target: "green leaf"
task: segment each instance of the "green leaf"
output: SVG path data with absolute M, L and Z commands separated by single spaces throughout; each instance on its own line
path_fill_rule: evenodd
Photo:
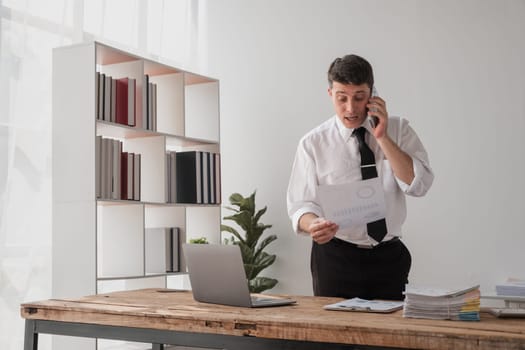
M 244 238 L 233 228 L 227 225 L 221 224 L 221 232 L 228 232 L 234 235 L 236 238 L 244 243 L 245 243 Z
M 259 210 L 255 216 L 254 221 L 254 223 L 257 223 L 262 215 L 267 211 L 267 207 L 262 208 L 264 209 Z
M 257 249 L 256 249 L 254 254 L 256 257 L 261 254 L 265 247 L 272 242 L 277 239 L 277 236 L 275 235 L 271 235 L 267 237 L 262 241 L 261 242 Z
M 236 205 L 240 207 L 241 206 L 244 199 L 239 193 L 233 193 L 229 198 L 230 202 L 232 205 Z
M 278 282 L 278 280 L 272 278 L 262 277 L 258 277 L 254 279 L 249 281 L 249 288 L 251 293 L 260 293 L 266 290 L 273 288 Z
M 206 237 L 201 237 L 199 238 L 194 238 L 189 240 L 189 243 L 194 244 L 206 244 L 210 243 L 208 242 Z
M 251 217 L 250 213 L 244 210 L 241 211 L 233 215 L 222 218 L 225 220 L 231 220 L 237 223 L 243 230 L 248 231 L 251 229 Z
M 256 193 L 255 191 L 249 196 L 251 197 L 246 198 L 245 203 L 245 210 L 248 210 L 252 216 L 255 212 L 255 197 Z
M 227 206 L 224 206 L 224 208 L 235 212 L 238 212 L 239 210 L 235 208 Z
M 253 267 L 251 270 L 252 278 L 256 276 L 263 270 L 269 266 L 273 264 L 276 258 L 276 255 L 271 255 L 265 252 L 262 252 L 253 262 Z

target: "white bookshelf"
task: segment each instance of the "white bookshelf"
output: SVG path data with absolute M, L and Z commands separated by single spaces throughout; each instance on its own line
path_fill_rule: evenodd
M 180 256 L 180 273 L 168 273 L 162 270 L 162 257 L 165 253 L 165 240 L 157 229 L 167 227 L 179 227 L 181 241 L 204 236 L 212 243 L 220 243 L 220 204 L 194 204 L 168 203 L 166 193 L 166 151 L 202 151 L 219 153 L 219 84 L 217 80 L 179 69 L 96 42 L 53 49 L 53 139 L 52 143 L 53 195 L 52 221 L 53 225 L 53 298 L 76 297 L 119 290 L 128 290 L 142 288 L 185 288 L 189 286 L 182 252 Z M 122 141 L 122 151 L 141 154 L 140 185 L 140 201 L 103 198 L 97 198 L 96 136 Z M 136 82 L 136 126 L 129 126 L 97 119 L 97 72 L 104 73 L 116 78 L 133 78 Z M 157 87 L 156 131 L 146 130 L 143 125 L 142 86 L 145 73 Z M 54 337 L 53 349 L 103 349 L 115 346 L 89 339 Z M 126 345 L 119 344 L 119 349 L 127 349 Z M 130 349 L 138 348 L 135 343 Z

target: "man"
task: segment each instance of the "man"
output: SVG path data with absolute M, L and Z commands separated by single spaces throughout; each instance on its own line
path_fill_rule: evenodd
M 318 296 L 332 296 L 353 298 L 402 300 L 411 264 L 411 255 L 401 240 L 401 228 L 406 216 L 405 195 L 423 196 L 431 186 L 434 176 L 429 164 L 427 153 L 416 134 L 405 119 L 388 116 L 386 104 L 382 97 L 372 96 L 374 80 L 372 68 L 368 61 L 356 55 L 348 55 L 337 59 L 329 66 L 328 77 L 329 85 L 328 92 L 334 107 L 336 115 L 312 130 L 303 137 L 298 146 L 288 188 L 287 199 L 288 210 L 295 232 L 309 235 L 312 239 L 311 264 L 314 294 Z M 323 210 L 319 204 L 318 186 L 350 183 L 364 180 L 377 177 L 383 188 L 386 206 L 385 218 L 361 226 L 338 230 L 338 225 L 323 218 Z

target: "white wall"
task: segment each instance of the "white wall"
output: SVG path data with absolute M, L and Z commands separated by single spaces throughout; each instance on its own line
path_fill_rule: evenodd
M 367 58 L 375 68 L 376 82 L 380 95 L 386 99 L 390 114 L 406 116 L 425 144 L 436 176 L 433 187 L 426 197 L 408 199 L 409 216 L 404 228 L 404 240 L 412 251 L 413 265 L 410 280 L 417 283 L 455 284 L 464 281 L 481 283 L 483 291 L 492 291 L 494 284 L 510 276 L 525 277 L 525 214 L 525 160 L 523 153 L 525 146 L 525 40 L 525 2 L 520 0 L 372 1 L 288 1 L 270 0 L 260 1 L 208 1 L 209 73 L 221 80 L 221 143 L 223 158 L 223 195 L 225 205 L 229 194 L 239 192 L 246 195 L 257 189 L 258 206 L 268 205 L 269 209 L 262 222 L 275 225 L 268 231 L 280 237 L 268 249 L 278 254 L 278 260 L 266 273 L 280 281 L 274 292 L 312 294 L 309 267 L 310 239 L 293 235 L 286 212 L 285 193 L 296 145 L 303 134 L 333 114 L 327 95 L 326 71 L 333 58 L 349 53 L 357 53 Z

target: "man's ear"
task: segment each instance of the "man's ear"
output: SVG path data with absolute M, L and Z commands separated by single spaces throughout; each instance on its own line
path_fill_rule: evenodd
M 328 93 L 331 98 L 332 96 L 332 88 L 329 87 L 328 89 Z

